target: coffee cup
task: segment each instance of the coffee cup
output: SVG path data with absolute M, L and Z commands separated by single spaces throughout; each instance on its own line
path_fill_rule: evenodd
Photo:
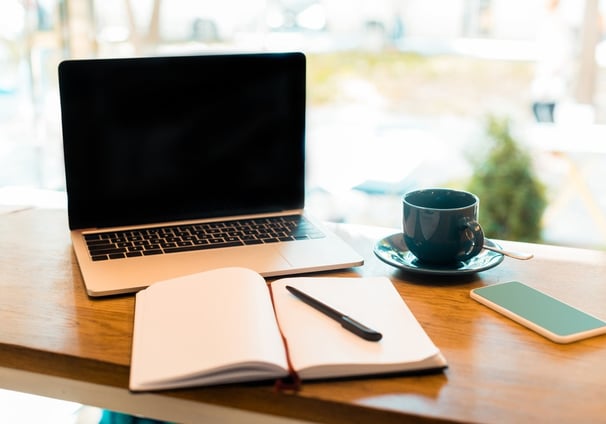
M 484 235 L 481 227 L 478 222 L 479 200 L 477 196 L 469 192 L 444 188 L 429 188 L 406 193 L 403 197 L 403 235 L 405 244 L 412 254 L 423 263 L 439 265 L 449 265 L 468 260 L 475 256 L 482 250 L 484 242 Z

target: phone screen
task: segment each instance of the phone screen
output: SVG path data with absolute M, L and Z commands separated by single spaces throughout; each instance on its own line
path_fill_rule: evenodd
M 557 342 L 565 343 L 597 335 L 606 333 L 606 322 L 558 300 L 544 293 L 519 282 L 515 281 L 475 289 L 471 290 L 471 297 L 489 307 Z

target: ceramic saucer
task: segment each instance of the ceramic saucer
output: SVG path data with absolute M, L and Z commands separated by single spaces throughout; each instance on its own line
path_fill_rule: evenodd
M 457 275 L 470 274 L 486 270 L 494 267 L 500 264 L 503 260 L 504 256 L 498 253 L 490 251 L 484 249 L 476 256 L 466 261 L 462 261 L 449 266 L 440 266 L 422 263 L 409 251 L 404 242 L 402 233 L 396 233 L 382 239 L 377 242 L 374 247 L 374 252 L 377 257 L 388 264 L 410 272 L 435 275 Z M 491 240 L 485 239 L 485 243 L 490 246 L 501 248 L 498 244 Z

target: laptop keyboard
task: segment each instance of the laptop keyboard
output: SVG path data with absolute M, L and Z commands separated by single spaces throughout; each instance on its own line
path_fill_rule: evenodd
M 301 215 L 290 215 L 268 218 L 233 220 L 217 222 L 147 228 L 133 230 L 110 232 L 89 233 L 84 236 L 92 259 L 96 261 L 118 259 L 129 257 L 163 254 L 218 248 L 321 238 L 325 235 Z

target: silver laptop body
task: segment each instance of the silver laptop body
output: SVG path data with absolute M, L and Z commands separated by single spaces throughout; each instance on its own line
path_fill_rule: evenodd
M 266 277 L 360 266 L 364 261 L 356 252 L 304 211 L 305 183 L 305 56 L 300 53 L 244 53 L 142 58 L 69 60 L 59 64 L 59 77 L 69 223 L 73 246 L 89 296 L 102 296 L 133 292 L 161 280 L 223 266 L 241 266 L 253 269 Z M 218 227 L 231 227 L 232 223 L 245 226 L 236 237 L 223 237 L 214 248 L 196 246 L 209 241 L 193 239 L 202 233 L 218 231 Z M 270 217 L 273 224 L 277 216 L 295 226 L 295 234 L 286 234 L 280 229 L 271 235 L 257 229 Z M 248 239 L 252 230 L 262 233 L 259 240 Z

